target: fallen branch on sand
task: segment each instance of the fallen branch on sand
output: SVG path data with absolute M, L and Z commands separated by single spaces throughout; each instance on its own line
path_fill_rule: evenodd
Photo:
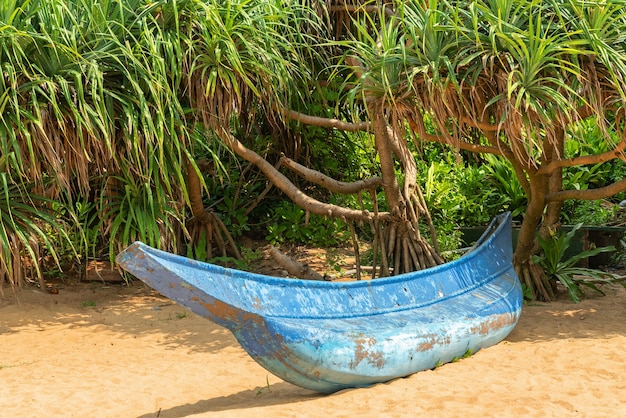
M 310 268 L 308 264 L 299 262 L 282 253 L 276 247 L 270 246 L 268 250 L 270 255 L 291 275 L 304 280 L 327 280 L 322 275 Z

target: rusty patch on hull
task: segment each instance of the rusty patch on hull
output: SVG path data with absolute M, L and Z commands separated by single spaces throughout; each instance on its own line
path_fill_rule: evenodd
M 352 369 L 358 366 L 363 361 L 373 365 L 380 369 L 384 367 L 385 363 L 383 354 L 379 351 L 371 349 L 376 346 L 376 339 L 370 337 L 354 338 L 355 345 L 356 344 L 354 360 L 350 365 Z
M 231 305 L 216 299 L 214 299 L 212 303 L 208 303 L 201 300 L 197 297 L 193 297 L 192 300 L 203 306 L 212 316 L 231 322 L 240 324 L 246 322 L 250 322 L 259 323 L 263 322 L 262 318 L 257 315 L 236 308 Z
M 425 341 L 418 345 L 417 350 L 419 352 L 427 352 L 433 349 L 437 344 L 444 345 L 448 345 L 450 342 L 450 336 L 443 336 L 435 334 L 430 334 L 425 336 L 424 335 Z
M 487 321 L 484 321 L 479 325 L 470 329 L 470 333 L 476 333 L 482 336 L 484 336 L 494 332 L 508 326 L 512 325 L 516 323 L 518 319 L 518 315 L 514 313 L 505 313 L 491 316 Z

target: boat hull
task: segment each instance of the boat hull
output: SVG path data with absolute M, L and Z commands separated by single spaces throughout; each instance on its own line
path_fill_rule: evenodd
M 522 304 L 521 286 L 512 266 L 510 216 L 502 215 L 497 218 L 474 250 L 457 260 L 431 269 L 382 279 L 351 282 L 314 282 L 257 275 L 198 262 L 153 249 L 141 243 L 134 243 L 117 258 L 121 266 L 163 294 L 203 316 L 229 329 L 252 358 L 272 373 L 289 382 L 314 391 L 328 393 L 350 387 L 362 387 L 430 369 L 497 343 L 509 334 L 518 321 Z

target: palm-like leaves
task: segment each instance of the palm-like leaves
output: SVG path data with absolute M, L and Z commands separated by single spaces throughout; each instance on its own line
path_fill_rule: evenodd
M 61 188 L 68 195 L 87 192 L 92 185 L 91 179 L 116 173 L 137 183 L 149 185 L 142 194 L 158 211 L 143 211 L 138 220 L 138 210 L 125 214 L 111 210 L 110 204 L 101 206 L 101 214 L 114 213 L 112 217 L 104 220 L 103 230 L 122 240 L 136 238 L 132 233 L 118 234 L 117 226 L 122 222 L 126 232 L 138 228 L 149 231 L 148 224 L 163 229 L 164 237 L 184 212 L 180 203 L 184 192 L 184 182 L 180 163 L 187 139 L 184 109 L 177 96 L 181 83 L 182 47 L 178 25 L 168 26 L 161 11 L 169 2 L 147 3 L 140 1 L 103 1 L 96 3 L 81 0 L 63 1 L 53 0 L 48 2 L 29 1 L 4 3 L 0 10 L 2 46 L 0 53 L 2 72 L 0 78 L 0 145 L 3 155 L 14 155 L 5 165 L 8 181 L 18 186 L 23 180 L 41 185 L 46 179 L 48 193 L 56 196 Z M 28 190 L 24 190 L 23 199 L 10 200 L 15 208 L 22 204 L 34 207 L 28 214 L 31 218 L 30 226 L 54 225 L 54 218 L 28 200 Z M 30 254 L 34 265 L 38 262 L 32 249 L 24 254 Z M 6 233 L 2 238 L 3 247 L 9 246 Z M 137 194 L 137 190 L 128 188 L 132 200 Z M 9 268 L 8 253 L 4 252 L 3 260 Z M 8 228 L 15 234 L 17 224 L 9 224 Z M 176 239 L 166 245 L 175 245 Z
M 25 273 L 29 271 L 36 277 L 41 277 L 42 274 L 39 263 L 44 256 L 49 255 L 58 263 L 57 250 L 57 243 L 53 236 L 61 237 L 65 240 L 68 240 L 63 224 L 57 220 L 57 214 L 51 209 L 53 202 L 49 199 L 31 192 L 23 185 L 9 183 L 7 173 L 0 173 L 0 294 L 2 294 L 2 282 L 6 279 L 13 285 L 19 285 L 24 278 Z M 23 259 L 31 259 L 32 263 L 23 263 Z
M 101 185 L 116 176 L 125 185 L 106 198 L 107 213 L 115 213 L 115 221 L 104 220 L 103 229 L 124 240 L 136 235 L 118 231 L 142 231 L 149 221 L 170 235 L 184 219 L 185 179 L 182 163 L 202 138 L 195 130 L 198 119 L 218 133 L 229 129 L 235 117 L 245 112 L 250 117 L 259 112 L 278 115 L 281 104 L 308 98 L 305 86 L 315 71 L 327 73 L 337 51 L 344 47 L 360 66 L 348 97 L 361 118 L 364 99 L 378 99 L 397 120 L 429 114 L 438 133 L 455 139 L 471 131 L 480 122 L 496 124 L 503 135 L 497 137 L 530 162 L 551 142 L 556 120 L 561 126 L 577 118 L 577 110 L 587 105 L 605 127 L 613 123 L 602 111 L 609 107 L 618 117 L 623 112 L 625 67 L 623 1 L 595 2 L 568 0 L 391 1 L 380 14 L 352 13 L 354 38 L 328 42 L 323 13 L 318 16 L 299 1 L 234 0 L 221 1 L 73 0 L 11 0 L 0 3 L 0 149 L 7 162 L 4 170 L 8 185 L 52 180 L 49 192 L 62 188 L 70 194 L 89 190 L 95 177 Z M 148 202 L 146 211 L 134 211 L 123 202 Z M 322 10 L 321 2 L 314 2 L 315 10 Z M 511 140 L 522 139 L 520 147 Z M 122 225 L 124 218 L 133 225 Z
M 357 34 L 348 53 L 364 63 L 367 73 L 351 97 L 360 100 L 366 92 L 384 94 L 392 107 L 406 107 L 408 98 L 415 101 L 415 106 L 433 115 L 433 121 L 443 136 L 459 137 L 480 122 L 496 123 L 505 136 L 527 145 L 517 150 L 515 141 L 511 141 L 511 147 L 526 161 L 545 152 L 544 145 L 550 143 L 555 129 L 576 120 L 580 107 L 590 105 L 605 125 L 609 124 L 604 111 L 610 102 L 622 109 L 626 59 L 623 30 L 626 21 L 623 1 L 597 2 L 583 2 L 572 0 L 479 0 L 471 1 L 394 2 L 395 15 L 384 20 L 382 10 L 377 19 L 387 23 L 379 25 L 379 32 L 372 36 L 372 19 L 356 22 Z M 406 88 L 413 90 L 410 98 Z
M 384 98 L 385 114 L 392 115 L 392 122 L 408 118 L 409 126 L 423 138 L 440 142 L 445 141 L 467 150 L 499 154 L 510 160 L 521 185 L 528 196 L 528 204 L 516 253 L 516 268 L 521 278 L 532 289 L 536 284 L 541 298 L 548 299 L 552 297 L 541 273 L 531 262 L 532 243 L 536 226 L 547 209 L 547 223 L 557 222 L 561 202 L 571 196 L 593 198 L 617 190 L 620 184 L 582 196 L 562 190 L 561 170 L 565 166 L 619 157 L 626 141 L 623 123 L 626 112 L 624 85 L 626 74 L 626 53 L 623 34 L 626 25 L 624 1 L 532 0 L 493 0 L 445 1 L 396 2 L 386 3 L 394 12 L 389 18 L 381 8 L 374 18 L 355 15 L 357 35 L 350 41 L 346 59 L 362 64 L 355 73 L 361 77 L 348 97 L 354 102 L 369 99 L 373 110 L 381 103 L 371 98 Z M 578 132 L 573 126 L 592 116 L 599 123 L 605 141 L 614 152 L 574 161 L 564 161 L 565 143 Z M 435 129 L 427 130 L 427 121 L 431 121 Z M 616 133 L 620 136 L 618 144 L 614 139 Z
M 171 1 L 105 0 L 94 2 L 83 0 L 13 0 L 0 4 L 0 149 L 7 162 L 4 169 L 8 185 L 31 181 L 40 186 L 46 180 L 47 193 L 54 197 L 63 189 L 68 201 L 78 201 L 73 194 L 84 194 L 95 185 L 103 188 L 94 194 L 102 199 L 97 207 L 105 237 L 111 238 L 111 251 L 138 238 L 172 249 L 177 245 L 176 234 L 183 230 L 185 187 L 184 161 L 196 147 L 193 142 L 205 141 L 195 128 L 198 118 L 214 129 L 228 129 L 233 114 L 243 111 L 253 115 L 257 109 L 273 109 L 290 94 L 297 94 L 293 81 L 302 79 L 306 68 L 295 49 L 307 51 L 304 41 L 317 30 L 310 11 L 298 3 L 245 0 L 214 1 L 186 0 Z M 34 225 L 45 224 L 55 220 L 44 213 L 31 212 Z M 5 252 L 2 257 L 7 267 L 10 254 Z M 198 107 L 199 117 L 192 113 L 191 105 Z M 8 239 L 6 235 L 2 246 L 9 248 Z
M 568 291 L 568 295 L 573 302 L 578 303 L 582 294 L 581 286 L 586 286 L 600 293 L 603 293 L 592 281 L 611 283 L 611 280 L 606 278 L 607 274 L 601 271 L 577 266 L 581 261 L 598 254 L 602 252 L 614 251 L 615 247 L 601 247 L 582 251 L 567 258 L 566 253 L 572 240 L 582 225 L 578 224 L 568 231 L 560 234 L 556 234 L 546 239 L 539 237 L 539 242 L 543 251 L 543 255 L 534 257 L 534 262 L 543 267 L 550 280 L 559 281 Z
M 230 125 L 231 114 L 243 111 L 253 114 L 259 106 L 266 106 L 266 111 L 271 114 L 274 106 L 282 102 L 284 97 L 295 93 L 292 88 L 295 80 L 299 79 L 299 70 L 303 70 L 295 51 L 301 45 L 293 35 L 298 28 L 286 30 L 288 21 L 298 26 L 303 7 L 295 4 L 257 0 L 230 0 L 223 2 L 209 2 L 194 16 L 193 23 L 185 43 L 188 48 L 185 71 L 189 78 L 189 97 L 207 125 L 218 131 Z

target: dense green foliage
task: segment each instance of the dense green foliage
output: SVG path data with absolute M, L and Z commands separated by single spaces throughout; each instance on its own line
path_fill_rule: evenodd
M 40 247 L 54 257 L 65 248 L 75 248 L 74 256 L 80 264 L 98 248 L 108 249 L 112 257 L 123 246 L 137 239 L 171 250 L 179 248 L 184 229 L 187 196 L 183 166 L 186 157 L 195 149 L 207 149 L 206 131 L 196 122 L 201 118 L 192 112 L 193 92 L 199 89 L 210 94 L 220 94 L 220 78 L 246 74 L 268 74 L 279 56 L 292 43 L 278 37 L 288 18 L 278 18 L 280 10 L 270 3 L 260 1 L 204 2 L 192 0 L 162 1 L 11 0 L 0 3 L 0 147 L 3 164 L 3 196 L 12 196 L 2 221 L 2 268 L 11 282 L 19 281 L 9 250 L 19 240 L 23 254 L 31 259 L 30 265 L 37 266 L 46 256 L 33 251 L 35 241 L 49 244 Z M 238 78 L 239 89 L 257 90 L 255 78 Z M 84 231 L 68 237 L 60 231 L 62 224 L 83 223 L 64 227 Z M 272 41 L 262 46 L 252 32 L 262 31 Z M 204 112 L 214 112 L 226 117 L 221 110 L 204 108 Z M 58 203 L 52 206 L 43 203 L 53 197 Z M 86 218 L 82 212 L 87 204 L 90 214 Z M 73 242 L 79 236 L 83 243 Z
M 367 100 L 385 100 L 393 122 L 401 123 L 403 117 L 425 116 L 427 132 L 451 137 L 471 136 L 476 144 L 489 145 L 470 123 L 457 130 L 450 127 L 446 105 L 465 95 L 455 112 L 475 123 L 480 113 L 473 106 L 498 109 L 502 131 L 502 147 L 513 128 L 525 127 L 530 154 L 540 155 L 540 138 L 534 132 L 551 132 L 553 119 L 585 101 L 601 108 L 584 82 L 593 55 L 599 57 L 604 79 L 620 84 L 625 71 L 623 52 L 625 19 L 618 1 L 594 12 L 578 1 L 545 1 L 397 2 L 397 16 L 388 23 L 374 13 L 351 24 L 352 33 L 329 31 L 325 23 L 332 18 L 315 2 L 252 0 L 7 0 L 0 2 L 0 270 L 0 282 L 19 283 L 27 267 L 41 275 L 41 264 L 84 264 L 88 257 L 114 256 L 122 247 L 137 239 L 168 250 L 201 254 L 199 243 L 191 243 L 187 229 L 191 217 L 185 163 L 188 159 L 202 177 L 206 207 L 215 210 L 235 239 L 247 233 L 261 234 L 273 242 L 296 241 L 328 246 L 350 241 L 350 229 L 340 220 L 308 215 L 274 190 L 264 195 L 268 182 L 256 169 L 248 167 L 219 141 L 219 130 L 228 130 L 246 140 L 246 145 L 275 163 L 282 152 L 336 179 L 355 182 L 378 174 L 380 164 L 370 135 L 283 122 L 281 105 L 323 117 L 367 120 Z M 509 160 L 491 156 L 472 156 L 444 145 L 423 143 L 411 151 L 422 159 L 418 163 L 418 178 L 446 251 L 458 245 L 458 227 L 483 224 L 503 210 L 511 210 L 518 221 L 524 217 L 528 198 Z M 574 157 L 610 150 L 605 134 L 621 140 L 607 120 L 588 120 L 571 124 L 565 154 Z M 624 163 L 618 160 L 601 166 L 567 167 L 563 178 L 567 189 L 601 187 L 624 177 Z M 372 210 L 373 203 L 350 196 L 335 196 L 302 182 L 300 187 L 311 195 L 339 205 Z M 571 223 L 599 213 L 595 203 L 572 203 L 565 207 L 565 219 Z M 354 56 L 367 71 L 362 74 L 347 59 Z M 494 93 L 494 77 L 508 94 Z M 380 210 L 387 209 L 382 194 L 376 197 Z M 196 162 L 202 160 L 211 170 L 199 170 Z

